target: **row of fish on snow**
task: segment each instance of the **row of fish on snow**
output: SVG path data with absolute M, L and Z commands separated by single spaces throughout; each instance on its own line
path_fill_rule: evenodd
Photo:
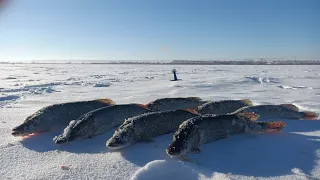
M 80 101 L 55 104 L 42 108 L 30 116 L 20 125 L 13 129 L 12 135 L 17 136 L 28 136 L 56 130 L 64 128 L 63 132 L 59 135 L 53 138 L 54 143 L 59 144 L 67 143 L 76 140 L 84 139 L 99 135 L 116 128 L 112 137 L 106 141 L 106 147 L 112 149 L 121 149 L 140 141 L 149 141 L 154 137 L 173 132 L 175 132 L 171 143 L 166 149 L 166 153 L 171 156 L 181 157 L 190 152 L 200 152 L 200 145 L 217 140 L 226 138 L 231 135 L 243 133 L 255 134 L 268 132 L 279 131 L 287 125 L 281 121 L 268 121 L 268 119 L 276 118 L 291 119 L 315 119 L 319 116 L 316 112 L 307 111 L 301 112 L 298 107 L 292 104 L 266 105 L 253 105 L 251 100 L 247 99 L 233 100 L 205 101 L 198 97 L 177 97 L 175 98 L 161 98 L 147 104 L 139 104 L 135 103 L 123 104 L 116 104 L 112 99 L 96 99 L 88 101 Z

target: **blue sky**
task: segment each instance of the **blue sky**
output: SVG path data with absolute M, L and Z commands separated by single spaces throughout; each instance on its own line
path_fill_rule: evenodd
M 198 0 L 93 0 L 10 0 L 8 4 L 0 10 L 0 61 L 9 60 L 73 60 L 77 59 L 86 60 L 162 60 L 185 59 L 234 59 L 257 58 L 279 58 L 320 59 L 320 0 Z M 166 45 L 166 52 L 162 47 Z

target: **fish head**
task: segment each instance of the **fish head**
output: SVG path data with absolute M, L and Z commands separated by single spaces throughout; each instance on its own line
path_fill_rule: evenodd
M 169 156 L 174 157 L 178 157 L 185 156 L 188 152 L 192 152 L 194 149 L 194 147 L 198 146 L 200 142 L 199 134 L 197 128 L 189 125 L 185 122 L 181 124 L 179 128 L 173 136 L 173 139 L 166 149 L 166 152 Z
M 41 117 L 37 116 L 29 116 L 25 121 L 25 122 L 20 125 L 13 128 L 11 134 L 14 136 L 26 136 L 33 133 L 39 132 L 38 125 L 41 121 Z
M 137 138 L 135 130 L 132 124 L 127 124 L 127 125 L 123 127 L 119 127 L 119 129 L 117 129 L 112 137 L 106 142 L 106 146 L 110 149 L 115 149 L 113 150 L 124 148 L 130 145 L 135 142 Z

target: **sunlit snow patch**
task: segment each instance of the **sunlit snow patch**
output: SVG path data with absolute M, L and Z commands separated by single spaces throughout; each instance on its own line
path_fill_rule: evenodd
M 143 167 L 136 171 L 132 177 L 131 176 L 131 180 L 147 180 L 151 179 L 156 180 L 161 180 L 165 179 L 166 180 L 176 179 L 191 180 L 198 179 L 198 173 L 194 170 L 187 166 L 181 162 L 172 160 L 155 160 L 148 163 Z
M 312 87 L 300 86 L 276 86 L 283 89 L 295 89 L 293 90 L 298 89 L 314 89 Z
M 260 84 L 271 83 L 278 83 L 280 82 L 278 78 L 270 77 L 255 77 L 245 76 L 246 79 L 253 81 Z

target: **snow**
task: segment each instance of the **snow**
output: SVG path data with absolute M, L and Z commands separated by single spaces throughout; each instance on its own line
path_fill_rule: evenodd
M 9 96 L 0 97 L 0 101 L 7 101 L 14 100 L 19 98 L 19 96 L 15 95 L 7 95 Z
M 288 89 L 314 89 L 312 87 L 300 86 L 278 86 L 279 88 Z
M 6 106 L 5 105 L 5 103 L 9 101 L 13 101 L 20 98 L 20 96 L 16 95 L 6 95 L 4 96 L 0 96 L 0 107 Z
M 168 179 L 166 180 L 175 179 L 179 179 L 190 180 L 197 179 L 198 177 L 198 173 L 194 171 L 194 170 L 180 162 L 171 160 L 155 160 L 148 163 L 143 167 L 136 172 L 131 179 L 134 180 L 145 180 L 152 179 L 157 180 Z
M 262 84 L 269 83 L 279 83 L 279 79 L 278 78 L 270 77 L 244 77 L 248 79 L 248 80 L 252 80 L 254 82 Z
M 172 133 L 154 138 L 153 142 L 135 144 L 119 151 L 112 151 L 106 148 L 105 143 L 112 135 L 114 130 L 89 139 L 76 141 L 69 144 L 56 145 L 52 142 L 53 137 L 60 134 L 64 130 L 36 135 L 24 139 L 10 135 L 12 128 L 22 123 L 26 117 L 43 107 L 51 104 L 100 98 L 112 98 L 117 104 L 126 103 L 147 103 L 161 97 L 177 97 L 198 96 L 205 100 L 240 99 L 250 99 L 255 104 L 273 104 L 292 103 L 304 111 L 314 111 L 320 114 L 320 66 L 244 66 L 156 65 L 96 65 L 74 64 L 49 65 L 41 64 L 22 64 L 10 65 L 0 64 L 0 132 L 1 136 L 0 147 L 0 179 L 168 179 L 291 179 L 320 179 L 320 120 L 284 120 L 288 125 L 281 133 L 273 134 L 264 134 L 254 137 L 243 135 L 239 135 L 203 145 L 200 154 L 189 154 L 184 161 L 170 157 L 165 153 L 165 149 L 172 139 Z M 170 81 L 173 77 L 171 72 L 173 68 L 177 69 L 177 76 L 182 81 Z

